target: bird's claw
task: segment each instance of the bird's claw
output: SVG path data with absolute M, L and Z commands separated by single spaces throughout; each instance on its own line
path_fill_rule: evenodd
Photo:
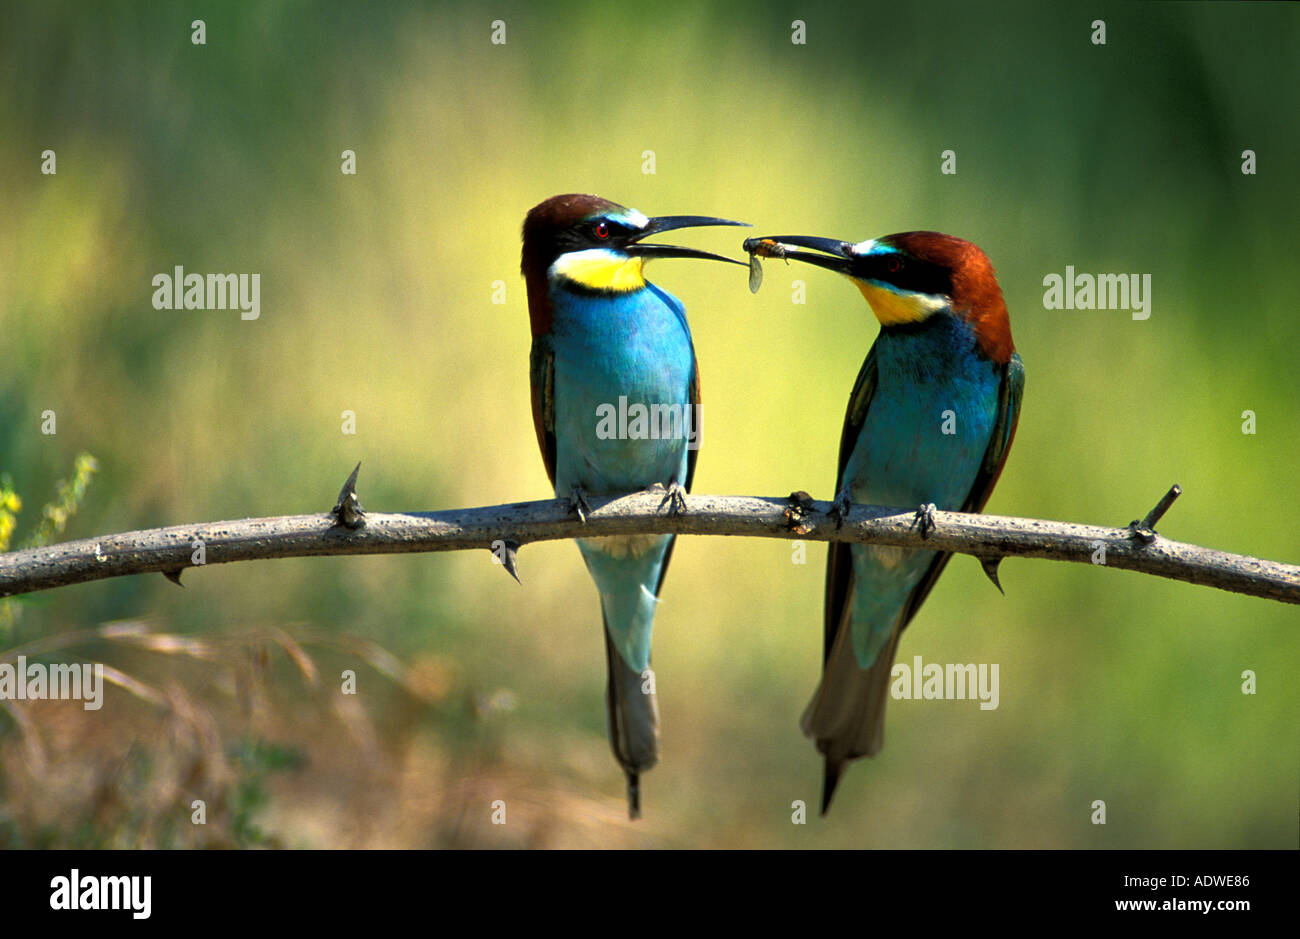
M 574 485 L 571 489 L 569 501 L 570 505 L 570 511 L 578 517 L 581 523 L 586 524 L 586 515 L 592 511 L 582 487 Z
M 649 489 L 656 492 L 661 491 L 665 493 L 659 505 L 659 510 L 663 509 L 665 505 L 669 505 L 669 514 L 674 516 L 683 513 L 687 506 L 685 495 L 685 489 L 675 481 L 671 481 L 666 487 L 659 483 L 653 484 Z
M 934 515 L 937 506 L 933 503 L 925 503 L 917 508 L 911 527 L 919 527 L 921 536 L 924 540 L 936 527 Z
M 848 490 L 844 489 L 838 494 L 832 503 L 831 508 L 827 511 L 827 515 L 835 520 L 837 529 L 842 527 L 851 510 L 851 496 Z

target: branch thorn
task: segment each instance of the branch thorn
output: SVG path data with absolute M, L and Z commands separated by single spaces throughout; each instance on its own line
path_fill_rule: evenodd
M 354 530 L 363 527 L 365 523 L 365 515 L 355 491 L 357 479 L 361 463 L 359 461 L 341 490 L 336 504 L 329 514 L 335 517 L 338 525 Z
M 517 572 L 517 552 L 521 545 L 517 541 L 505 539 L 493 543 L 491 550 L 494 563 L 502 565 L 509 574 L 522 586 L 522 583 Z
M 1002 556 L 995 557 L 983 557 L 979 558 L 980 563 L 983 570 L 986 575 L 1003 596 L 1005 596 L 1005 591 L 1000 583 L 998 575 L 998 568 L 1002 560 Z
M 1131 521 L 1128 527 L 1130 536 L 1140 541 L 1144 544 L 1150 544 L 1155 541 L 1157 534 L 1154 527 L 1165 514 L 1182 492 L 1181 487 L 1175 483 L 1169 490 L 1143 519 Z

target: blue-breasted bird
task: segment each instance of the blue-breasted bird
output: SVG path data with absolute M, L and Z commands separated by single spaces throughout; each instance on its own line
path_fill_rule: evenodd
M 862 293 L 882 327 L 853 386 L 841 435 L 834 512 L 842 518 L 853 502 L 898 506 L 917 506 L 923 533 L 932 509 L 981 512 L 1001 473 L 1015 433 L 1023 394 L 1024 370 L 1012 340 L 1007 310 L 990 261 L 977 245 L 946 234 L 922 231 L 896 234 L 854 244 L 818 237 L 784 236 L 746 240 L 744 248 L 754 254 L 800 260 L 847 275 Z M 822 680 L 802 719 L 803 732 L 814 739 L 825 760 L 822 813 L 828 808 L 846 762 L 881 750 L 890 676 L 901 633 L 918 611 L 950 558 L 946 552 L 833 542 L 829 550 L 825 596 Z M 985 562 L 985 570 L 996 585 L 996 562 Z
M 532 332 L 531 379 L 534 424 L 546 469 L 558 497 L 569 499 L 582 518 L 587 495 L 616 494 L 662 485 L 674 509 L 684 505 L 683 491 L 690 488 L 698 451 L 700 376 L 683 304 L 644 278 L 644 261 L 658 257 L 691 257 L 741 263 L 695 249 L 641 242 L 648 235 L 684 227 L 745 224 L 711 217 L 675 216 L 653 218 L 593 195 L 569 194 L 552 197 L 529 210 L 523 226 L 522 270 L 526 283 Z M 581 539 L 577 543 L 600 595 L 608 667 L 607 714 L 611 747 L 627 778 L 630 817 L 639 816 L 639 774 L 655 764 L 658 754 L 658 710 L 648 670 L 654 614 L 675 539 L 671 536 L 638 535 Z

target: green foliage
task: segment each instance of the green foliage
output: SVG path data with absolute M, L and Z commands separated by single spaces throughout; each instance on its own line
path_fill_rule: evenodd
M 83 452 L 76 457 L 72 479 L 57 482 L 55 498 L 43 506 L 40 521 L 36 528 L 19 547 L 24 548 L 42 547 L 51 543 L 63 533 L 69 521 L 83 504 L 91 479 L 99 468 L 97 460 L 91 454 Z M 10 474 L 5 474 L 0 477 L 0 552 L 8 551 L 17 523 L 17 516 L 22 508 L 22 500 L 14 490 Z M 31 599 L 21 596 L 0 600 L 0 636 L 6 635 L 12 628 L 18 614 L 16 604 Z
M 268 834 L 258 824 L 257 817 L 269 804 L 268 778 L 275 773 L 300 770 L 306 763 L 304 754 L 295 747 L 278 745 L 269 741 L 255 738 L 242 738 L 232 747 L 230 758 L 239 778 L 229 794 L 229 833 L 233 847 L 283 847 L 280 838 Z
M 22 546 L 27 549 L 51 544 L 57 536 L 63 533 L 69 521 L 79 511 L 92 477 L 100 469 L 97 460 L 88 453 L 80 453 L 75 460 L 73 477 L 69 480 L 60 480 L 57 485 L 55 498 L 43 506 L 39 525 Z
M 17 513 L 21 511 L 22 505 L 21 497 L 13 490 L 12 480 L 9 474 L 2 474 L 0 478 L 0 553 L 8 551 L 17 522 Z

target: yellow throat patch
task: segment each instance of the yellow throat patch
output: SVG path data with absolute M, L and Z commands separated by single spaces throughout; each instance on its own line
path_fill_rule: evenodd
M 947 305 L 942 298 L 922 293 L 900 293 L 890 289 L 851 278 L 871 307 L 881 325 L 886 326 L 920 322 Z
M 551 267 L 551 276 L 558 275 L 588 289 L 622 293 L 643 289 L 646 283 L 643 274 L 644 258 L 624 256 L 609 250 L 597 248 L 566 253 L 558 257 Z

